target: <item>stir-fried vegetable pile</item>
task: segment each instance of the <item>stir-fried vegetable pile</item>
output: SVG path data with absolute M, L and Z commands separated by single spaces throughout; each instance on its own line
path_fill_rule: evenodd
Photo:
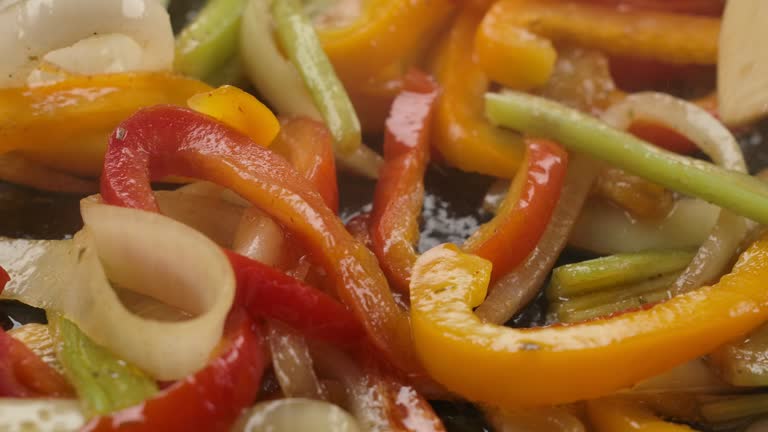
M 761 50 L 768 8 L 761 0 L 209 0 L 198 10 L 181 0 L 13 0 L 0 2 L 0 200 L 17 214 L 40 198 L 79 203 L 79 219 L 57 235 L 39 236 L 1 222 L 0 253 L 0 430 L 165 431 L 577 431 L 768 431 L 768 236 L 768 184 L 744 145 L 760 146 L 760 121 L 768 112 L 768 59 Z M 47 225 L 69 213 L 59 204 L 25 225 Z M 450 200 L 470 209 L 468 219 L 450 213 Z M 447 201 L 432 192 L 437 181 Z

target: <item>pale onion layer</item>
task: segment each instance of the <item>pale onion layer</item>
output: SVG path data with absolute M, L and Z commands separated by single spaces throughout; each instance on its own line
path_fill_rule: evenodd
M 236 432 L 287 432 L 304 431 L 327 432 L 357 432 L 361 430 L 353 417 L 342 409 L 337 406 L 327 402 L 297 398 L 285 398 L 257 404 L 243 415 L 238 423 L 231 431 Z
M 92 199 L 85 199 L 81 210 L 86 226 L 72 240 L 54 241 L 10 240 L 1 244 L 0 259 L 12 278 L 3 293 L 4 297 L 16 298 L 27 304 L 60 312 L 73 321 L 93 340 L 109 349 L 117 356 L 136 365 L 159 380 L 174 380 L 188 376 L 204 366 L 221 337 L 225 319 L 234 299 L 235 281 L 229 261 L 218 246 L 202 234 L 163 215 L 100 204 Z M 154 299 L 191 314 L 191 318 L 181 321 L 161 321 L 144 318 L 129 311 L 119 298 L 109 282 L 116 286 Z

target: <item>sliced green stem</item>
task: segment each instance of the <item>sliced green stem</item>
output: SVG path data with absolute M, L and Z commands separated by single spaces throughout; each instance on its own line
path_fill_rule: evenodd
M 57 346 L 57 355 L 66 375 L 75 389 L 81 402 L 85 416 L 89 418 L 94 416 L 107 414 L 120 409 L 136 405 L 151 397 L 159 391 L 156 382 L 137 368 L 117 358 L 106 349 L 96 344 L 89 338 L 72 322 L 56 314 L 49 314 L 49 323 L 52 328 Z
M 612 128 L 590 116 L 543 98 L 516 92 L 502 94 L 486 93 L 486 114 L 493 123 L 529 134 L 548 138 L 558 141 L 568 149 L 585 153 L 676 191 L 698 197 L 764 224 L 768 223 L 768 185 L 755 178 L 745 174 L 727 170 L 704 161 L 683 156 L 658 148 L 629 134 Z
M 634 295 L 618 296 L 615 301 L 608 303 L 604 303 L 584 309 L 575 308 L 566 303 L 555 306 L 555 311 L 560 322 L 567 323 L 574 323 L 596 318 L 608 316 L 612 314 L 638 308 L 665 300 L 669 298 L 668 288 L 680 274 L 675 272 L 674 274 L 663 276 L 647 282 L 644 282 L 642 288 L 636 287 L 637 291 L 645 291 L 636 293 Z
M 551 299 L 581 295 L 621 285 L 639 282 L 672 272 L 683 270 L 690 262 L 694 255 L 692 251 L 670 250 L 622 254 L 618 254 L 558 267 L 553 270 L 551 283 L 547 291 L 547 296 Z
M 334 138 L 338 152 L 346 154 L 354 152 L 361 145 L 361 127 L 353 106 L 329 59 L 325 54 L 312 24 L 305 14 L 300 0 L 279 0 L 272 3 L 271 11 L 276 25 L 276 34 L 287 56 L 297 68 Z
M 705 403 L 700 406 L 700 411 L 705 420 L 711 423 L 720 423 L 764 414 L 768 414 L 768 394 L 754 394 L 750 395 L 741 396 Z
M 175 70 L 185 75 L 200 79 L 207 78 L 227 64 L 238 52 L 241 16 L 246 4 L 247 0 L 209 0 L 200 11 L 192 23 L 182 30 L 176 41 Z

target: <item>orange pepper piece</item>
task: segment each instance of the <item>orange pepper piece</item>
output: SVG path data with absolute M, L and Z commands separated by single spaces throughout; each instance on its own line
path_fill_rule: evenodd
M 477 32 L 475 44 L 476 55 L 484 71 L 495 81 L 516 89 L 530 89 L 544 84 L 552 73 L 556 52 L 549 39 L 566 41 L 601 50 L 609 54 L 648 58 L 668 63 L 687 64 L 716 64 L 720 23 L 718 18 L 695 16 L 644 10 L 623 11 L 619 9 L 582 2 L 546 0 L 501 0 L 490 8 Z
M 512 179 L 524 156 L 525 147 L 520 136 L 509 131 L 492 126 L 485 118 L 483 96 L 488 89 L 489 79 L 471 54 L 474 35 L 482 17 L 481 11 L 468 8 L 461 13 L 440 45 L 432 70 L 442 89 L 436 108 L 433 132 L 433 145 L 443 158 L 451 165 L 465 171 L 475 172 L 503 178 Z
M 655 416 L 651 410 L 633 402 L 617 399 L 601 399 L 587 402 L 587 411 L 591 422 L 596 432 L 695 432 L 687 426 L 666 422 Z

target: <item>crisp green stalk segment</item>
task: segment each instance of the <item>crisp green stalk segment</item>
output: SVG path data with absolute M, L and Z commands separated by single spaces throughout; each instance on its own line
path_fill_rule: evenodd
M 618 254 L 558 267 L 553 270 L 551 282 L 546 293 L 550 299 L 586 294 L 623 284 L 630 284 L 672 272 L 683 270 L 690 262 L 694 255 L 692 251 L 669 250 L 663 251 L 649 251 L 636 253 Z
M 721 423 L 764 414 L 768 414 L 768 394 L 753 394 L 718 400 L 712 402 L 701 404 L 700 410 L 702 416 L 708 423 Z
M 158 393 L 157 383 L 137 368 L 117 358 L 106 349 L 96 344 L 72 322 L 56 314 L 49 314 L 49 320 L 57 346 L 57 356 L 80 400 L 84 414 L 88 418 L 109 413 L 138 404 Z
M 571 299 L 562 300 L 558 303 L 553 303 L 551 309 L 556 315 L 559 322 L 572 323 L 605 316 L 669 299 L 668 289 L 681 273 L 679 271 L 634 284 L 615 287 L 611 290 L 589 294 Z
M 246 4 L 247 0 L 209 0 L 196 17 L 178 36 L 176 42 L 174 69 L 182 74 L 199 79 L 206 79 L 213 73 L 226 65 L 238 52 L 241 16 Z
M 611 128 L 597 119 L 544 98 L 516 92 L 502 94 L 486 93 L 486 116 L 495 124 L 533 135 L 549 138 L 559 142 L 568 149 L 584 153 L 676 191 L 698 197 L 764 224 L 768 224 L 768 185 L 749 175 L 724 169 L 707 162 L 683 156 L 658 148 L 627 133 Z
M 244 70 L 242 66 L 240 57 L 237 55 L 229 59 L 216 70 L 203 79 L 205 82 L 214 87 L 218 87 L 224 85 L 232 85 L 238 87 L 244 87 L 247 83 Z
M 271 11 L 276 27 L 276 34 L 287 56 L 298 70 L 334 138 L 337 149 L 340 153 L 349 154 L 355 151 L 361 144 L 361 127 L 353 106 L 329 59 L 324 52 L 313 26 L 304 13 L 301 0 L 277 0 L 272 3 Z

